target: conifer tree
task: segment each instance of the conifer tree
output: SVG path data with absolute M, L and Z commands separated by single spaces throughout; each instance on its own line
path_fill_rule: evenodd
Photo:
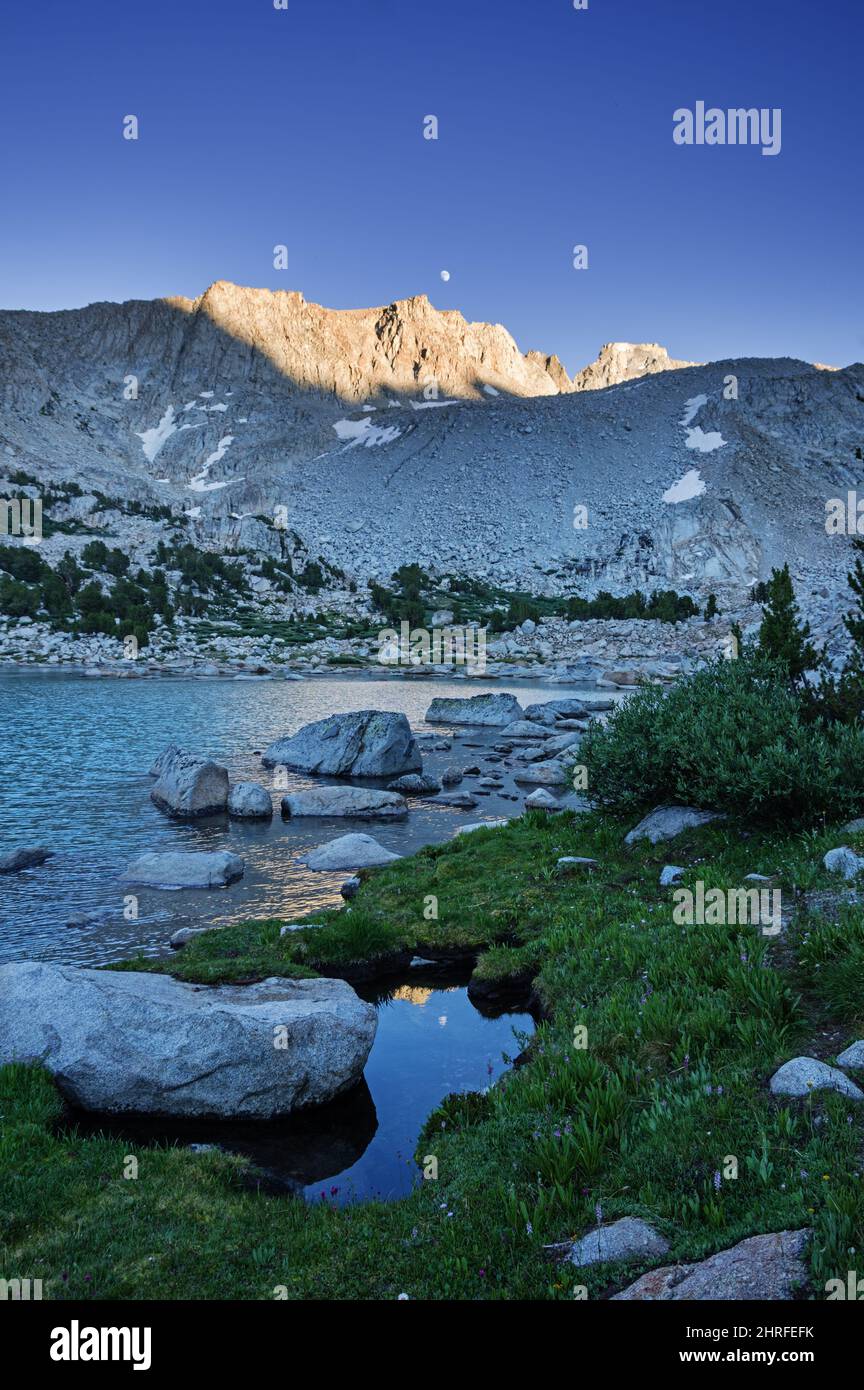
M 806 671 L 818 669 L 823 659 L 809 640 L 811 635 L 809 624 L 801 622 L 788 567 L 786 563 L 781 570 L 774 569 L 767 585 L 767 593 L 758 640 L 759 649 L 780 664 L 794 683 L 799 683 Z M 864 587 L 864 569 L 860 578 Z

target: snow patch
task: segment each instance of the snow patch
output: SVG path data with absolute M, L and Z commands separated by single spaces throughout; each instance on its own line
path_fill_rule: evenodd
M 368 418 L 360 421 L 341 420 L 335 423 L 333 427 L 339 439 L 346 441 L 346 449 L 362 445 L 367 448 L 387 444 L 400 436 L 402 430 L 397 426 L 387 427 L 375 426 Z
M 710 453 L 726 444 L 720 432 L 704 432 L 701 427 L 688 428 L 687 434 L 686 447 L 704 453 Z
M 486 384 L 483 388 L 484 392 L 489 395 L 495 397 L 500 395 L 500 392 L 490 385 Z
M 220 481 L 211 483 L 207 481 L 210 469 L 223 458 L 234 437 L 229 435 L 220 439 L 217 449 L 206 459 L 201 471 L 190 480 L 189 489 L 199 493 L 213 491 L 229 486 L 231 481 L 242 481 L 242 479 Z
M 143 432 L 135 432 L 142 441 L 143 451 L 149 462 L 153 462 L 167 440 L 178 429 L 175 423 L 174 408 L 170 404 L 157 426 Z
M 674 504 L 690 500 L 705 493 L 706 489 L 706 483 L 701 477 L 699 469 L 691 469 L 665 492 L 662 500 L 667 503 Z
M 726 442 L 719 431 L 705 432 L 700 426 L 692 427 L 692 422 L 699 411 L 708 401 L 707 395 L 701 394 L 689 399 L 685 404 L 685 413 L 680 422 L 686 433 L 685 445 L 688 449 L 697 451 L 701 453 L 709 453 L 724 446 Z

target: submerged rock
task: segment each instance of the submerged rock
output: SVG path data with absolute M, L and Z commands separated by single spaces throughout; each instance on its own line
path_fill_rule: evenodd
M 157 776 L 156 784 L 151 792 L 151 798 L 159 809 L 174 817 L 197 817 L 224 812 L 228 806 L 229 780 L 227 769 L 208 759 L 171 746 L 155 762 L 150 774 Z
M 158 974 L 85 969 L 40 962 L 24 962 L 0 967 L 0 990 L 5 1004 L 0 1017 L 0 1062 L 37 1061 L 50 1072 L 65 1099 L 88 1110 L 172 1116 L 267 1119 L 328 1101 L 360 1080 L 376 1032 L 377 1014 L 344 981 L 332 979 L 290 980 L 277 977 L 247 986 L 201 987 Z
M 749 1238 L 698 1263 L 667 1266 L 650 1271 L 619 1293 L 612 1300 L 631 1301 L 783 1301 L 792 1299 L 797 1289 L 807 1285 L 809 1272 L 803 1256 L 812 1231 L 806 1229 L 765 1234 Z
M 317 848 L 309 853 L 305 860 L 306 865 L 311 869 L 320 871 L 371 867 L 388 863 L 403 857 L 387 850 L 372 837 L 361 833 L 341 836 Z
M 283 765 L 293 770 L 321 775 L 363 777 L 385 777 L 423 770 L 421 754 L 405 714 L 366 710 L 356 712 L 336 714 L 304 726 L 295 734 L 272 743 L 261 756 L 265 767 Z
M 339 786 L 312 788 L 282 797 L 282 814 L 291 817 L 348 817 L 358 819 L 403 819 L 407 814 L 407 805 L 403 797 L 394 792 L 364 788 Z
M 244 859 L 226 851 L 184 853 L 169 851 L 145 853 L 130 864 L 122 876 L 123 882 L 167 889 L 224 887 L 242 877 L 245 871 Z
M 10 874 L 29 868 L 39 866 L 49 858 L 54 856 L 54 852 L 40 847 L 22 848 L 0 855 L 0 874 Z
M 425 720 L 430 723 L 463 724 L 483 726 L 506 726 L 522 718 L 522 710 L 515 696 L 495 693 L 463 698 L 436 697 L 425 714 Z

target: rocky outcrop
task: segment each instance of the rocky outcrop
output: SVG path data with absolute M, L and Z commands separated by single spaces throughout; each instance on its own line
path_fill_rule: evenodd
M 122 876 L 122 881 L 131 884 L 165 889 L 206 888 L 224 887 L 242 877 L 245 871 L 244 861 L 238 856 L 226 851 L 199 852 L 187 853 L 168 851 L 143 854 L 131 863 Z
M 337 714 L 304 726 L 297 733 L 272 743 L 261 756 L 265 767 L 281 765 L 293 770 L 319 775 L 363 777 L 395 777 L 402 773 L 422 771 L 422 757 L 405 714 L 369 710 Z
M 192 818 L 222 813 L 227 809 L 229 790 L 228 770 L 208 759 L 171 746 L 157 758 L 151 772 L 157 779 L 150 796 L 159 809 L 176 818 Z
M 317 848 L 307 855 L 305 862 L 310 869 L 321 871 L 353 869 L 378 866 L 398 860 L 401 856 L 386 849 L 370 836 L 362 833 L 343 835 Z
M 228 800 L 228 812 L 231 817 L 242 819 L 268 819 L 272 817 L 273 809 L 270 793 L 262 784 L 250 781 L 233 784 L 230 789 Z
M 696 1264 L 684 1264 L 653 1269 L 612 1298 L 623 1301 L 784 1301 L 793 1299 L 808 1283 L 809 1271 L 804 1256 L 812 1230 L 806 1229 L 753 1236 Z
M 665 348 L 658 344 L 637 344 L 625 342 L 612 342 L 602 346 L 596 360 L 577 373 L 572 381 L 571 390 L 576 391 L 596 390 L 620 384 L 633 379 L 671 370 L 678 370 L 699 365 L 693 362 L 671 358 Z
M 320 787 L 294 793 L 282 798 L 282 814 L 287 817 L 347 817 L 364 820 L 379 819 L 387 820 L 402 819 L 407 815 L 407 804 L 402 796 L 393 792 L 353 787 Z
M 90 1111 L 164 1116 L 268 1119 L 327 1102 L 360 1079 L 376 1032 L 377 1014 L 345 982 L 333 979 L 289 980 L 275 977 L 247 986 L 201 987 L 158 974 L 86 969 L 27 961 L 0 967 L 0 1062 L 37 1061 L 50 1072 L 66 1100 Z
M 426 722 L 459 725 L 506 726 L 520 719 L 523 712 L 514 696 L 507 694 L 484 694 L 466 698 L 434 698 L 425 715 Z

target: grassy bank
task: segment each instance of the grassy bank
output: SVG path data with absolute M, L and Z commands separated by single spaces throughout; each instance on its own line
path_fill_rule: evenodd
M 820 867 L 825 851 L 852 838 L 828 832 L 779 835 L 726 823 L 686 833 L 669 846 L 624 846 L 625 824 L 606 815 L 543 817 L 535 813 L 499 830 L 474 833 L 369 874 L 351 907 L 314 916 L 324 927 L 279 937 L 279 923 L 254 923 L 203 935 L 170 961 L 129 963 L 208 983 L 344 968 L 400 951 L 477 951 L 484 980 L 531 976 L 548 1013 L 525 1062 L 486 1094 L 450 1098 L 428 1121 L 417 1152 L 437 1156 L 439 1176 L 401 1202 L 339 1209 L 256 1193 L 240 1159 L 179 1149 L 138 1149 L 139 1178 L 122 1177 L 128 1144 L 58 1131 L 59 1103 L 50 1079 L 35 1067 L 0 1070 L 0 1274 L 43 1279 L 45 1298 L 271 1298 L 281 1285 L 289 1298 L 571 1298 L 578 1283 L 594 1298 L 632 1281 L 644 1266 L 572 1268 L 543 1249 L 605 1221 L 632 1214 L 651 1220 L 672 1244 L 669 1259 L 697 1259 L 757 1232 L 813 1226 L 810 1260 L 816 1298 L 828 1277 L 844 1276 L 864 1238 L 864 1193 L 861 1181 L 864 1108 L 831 1093 L 800 1103 L 773 1099 L 765 1083 L 780 1063 L 802 1052 L 829 1060 L 863 1031 L 864 1011 L 864 912 L 836 907 L 837 884 Z M 748 926 L 677 926 L 670 891 L 657 883 L 666 862 L 686 866 L 685 883 L 738 888 L 748 872 L 776 875 L 794 919 L 783 937 L 765 938 Z M 556 860 L 565 855 L 597 858 L 598 869 L 560 873 Z M 717 1178 L 728 1155 L 738 1158 L 738 1179 Z M 587 1028 L 587 1048 L 574 1048 L 574 1028 Z M 437 921 L 423 916 L 437 898 Z

